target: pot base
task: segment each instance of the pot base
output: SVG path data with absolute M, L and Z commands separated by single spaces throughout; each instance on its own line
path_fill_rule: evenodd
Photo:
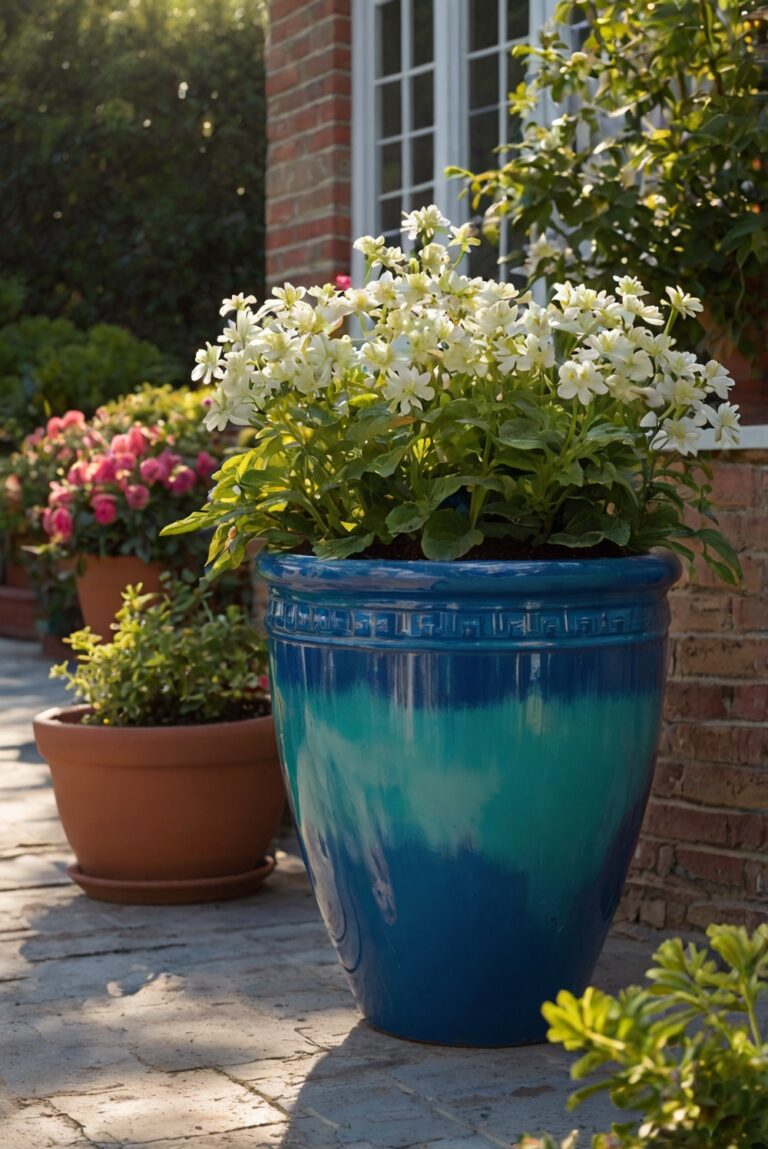
M 83 873 L 77 862 L 67 866 L 67 874 L 89 897 L 100 901 L 124 904 L 155 905 L 193 904 L 234 899 L 255 893 L 274 870 L 276 863 L 273 857 L 267 856 L 259 867 L 244 872 L 210 878 L 175 880 L 153 880 L 137 881 L 96 878 Z

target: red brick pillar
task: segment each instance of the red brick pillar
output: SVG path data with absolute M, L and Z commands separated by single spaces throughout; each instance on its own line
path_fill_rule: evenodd
M 740 451 L 713 457 L 715 501 L 721 528 L 739 553 L 745 577 L 739 590 L 725 587 L 707 570 L 698 569 L 695 580 L 673 592 L 671 669 L 662 749 L 649 808 L 621 911 L 622 915 L 654 926 L 672 928 L 702 928 L 711 922 L 739 922 L 752 926 L 768 918 L 768 452 Z
M 351 0 L 271 0 L 266 59 L 267 131 L 268 147 L 266 222 L 267 283 L 269 287 L 287 280 L 299 286 L 334 280 L 335 274 L 348 274 L 351 256 L 350 200 L 351 106 Z

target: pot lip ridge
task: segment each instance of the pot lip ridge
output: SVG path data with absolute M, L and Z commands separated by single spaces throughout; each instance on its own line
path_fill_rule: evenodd
M 547 594 L 564 594 L 586 592 L 663 595 L 680 577 L 683 567 L 678 557 L 668 550 L 643 555 L 608 558 L 579 558 L 536 560 L 478 560 L 447 562 L 416 560 L 321 559 L 316 556 L 279 552 L 262 552 L 257 561 L 259 574 L 268 584 L 301 592 L 374 590 L 386 593 L 433 592 L 466 595 L 486 595 L 497 592 Z
M 109 739 L 119 734 L 124 739 L 143 739 L 149 736 L 175 741 L 189 732 L 189 736 L 200 736 L 201 732 L 210 732 L 215 736 L 224 736 L 228 733 L 266 730 L 273 722 L 272 714 L 251 717 L 229 722 L 202 723 L 171 726 L 85 726 L 75 718 L 91 709 L 86 705 L 67 705 L 50 707 L 35 715 L 33 720 L 34 728 L 66 730 L 81 736 Z M 69 721 L 62 715 L 71 716 Z

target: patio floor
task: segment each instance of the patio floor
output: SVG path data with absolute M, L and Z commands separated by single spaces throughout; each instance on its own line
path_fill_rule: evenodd
M 0 640 L 0 1070 L 0 1144 L 3 1149 L 73 1149 L 152 1146 L 156 1149 L 246 1149 L 277 1145 L 290 1149 L 404 1149 L 408 1146 L 453 1149 L 511 1146 L 523 1132 L 584 1130 L 578 1144 L 587 1149 L 591 1133 L 610 1126 L 611 1107 L 599 1099 L 568 1116 L 563 1106 L 570 1089 L 567 1055 L 547 1045 L 505 1050 L 459 1050 L 411 1044 L 374 1033 L 362 1023 L 322 927 L 300 860 L 282 851 L 277 872 L 260 893 L 246 900 L 195 907 L 122 907 L 93 902 L 69 882 L 64 869 L 71 856 L 58 823 L 47 771 L 36 756 L 30 721 L 34 712 L 64 699 L 63 687 L 47 680 L 48 664 L 33 645 Z M 660 935 L 614 930 L 594 979 L 610 990 L 640 978 Z

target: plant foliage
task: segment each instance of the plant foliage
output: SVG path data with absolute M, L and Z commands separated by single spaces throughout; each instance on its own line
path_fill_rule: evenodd
M 166 579 L 162 597 L 141 594 L 141 586 L 126 588 L 110 643 L 103 642 L 86 627 L 66 639 L 78 658 L 73 672 L 65 662 L 51 669 L 51 677 L 64 679 L 77 698 L 92 708 L 82 722 L 102 726 L 171 726 L 233 721 L 269 713 L 265 641 L 252 627 L 246 612 L 233 604 L 215 613 L 209 604 L 210 593 L 200 587 Z
M 463 276 L 456 266 L 473 240 L 468 226 L 452 230 L 434 205 L 407 216 L 404 228 L 423 245 L 414 257 L 368 236 L 358 242 L 373 266 L 385 270 L 364 288 L 278 289 L 258 312 L 241 295 L 225 301 L 221 312 L 230 317 L 218 343 L 200 350 L 192 378 L 217 381 L 205 422 L 213 429 L 231 422 L 257 428 L 254 447 L 225 461 L 207 505 L 163 534 L 215 528 L 209 558 L 213 574 L 242 560 L 251 537 L 285 550 L 312 550 L 323 558 L 341 559 L 360 554 L 450 561 L 466 557 L 528 557 L 546 547 L 559 556 L 602 548 L 602 553 L 634 555 L 663 544 L 691 559 L 691 539 L 718 573 L 733 582 L 739 572 L 735 554 L 714 528 L 687 527 L 682 519 L 687 506 L 709 515 L 707 468 L 694 458 L 702 426 L 710 421 L 724 441 L 737 438 L 738 410 L 727 402 L 716 410 L 708 396 L 725 399 L 733 382 L 715 360 L 704 364 L 677 348 L 670 332 L 678 316 L 695 311 L 700 302 L 669 288 L 665 316 L 634 277 L 622 277 L 613 295 L 570 283 L 560 284 L 546 308 L 518 294 L 513 285 Z M 341 334 L 345 320 L 360 336 Z
M 750 936 L 742 926 L 714 925 L 708 929 L 710 948 L 671 939 L 661 943 L 647 976 L 650 986 L 627 988 L 617 998 L 590 987 L 580 999 L 565 990 L 542 1008 L 549 1025 L 548 1039 L 582 1055 L 570 1071 L 576 1080 L 598 1073 L 598 1081 L 578 1090 L 569 1101 L 571 1107 L 597 1092 L 607 1092 L 618 1109 L 628 1111 L 632 1119 L 614 1125 L 611 1133 L 593 1138 L 593 1149 L 764 1149 L 768 1144 L 768 1037 L 759 1016 L 759 1000 L 768 988 L 768 925 L 762 925 Z
M 477 203 L 487 196 L 496 201 L 488 213 L 495 226 L 503 215 L 529 238 L 528 267 L 531 277 L 575 277 L 609 289 L 614 274 L 638 274 L 657 297 L 670 281 L 705 299 L 710 321 L 729 333 L 747 353 L 765 345 L 768 220 L 768 88 L 758 15 L 748 19 L 761 0 L 663 0 L 653 4 L 628 3 L 624 0 L 563 0 L 556 9 L 556 24 L 542 32 L 539 45 L 518 46 L 513 53 L 532 60 L 531 79 L 511 94 L 510 110 L 523 121 L 522 140 L 507 147 L 501 168 L 467 175 Z M 579 49 L 574 51 L 574 29 L 581 30 Z

